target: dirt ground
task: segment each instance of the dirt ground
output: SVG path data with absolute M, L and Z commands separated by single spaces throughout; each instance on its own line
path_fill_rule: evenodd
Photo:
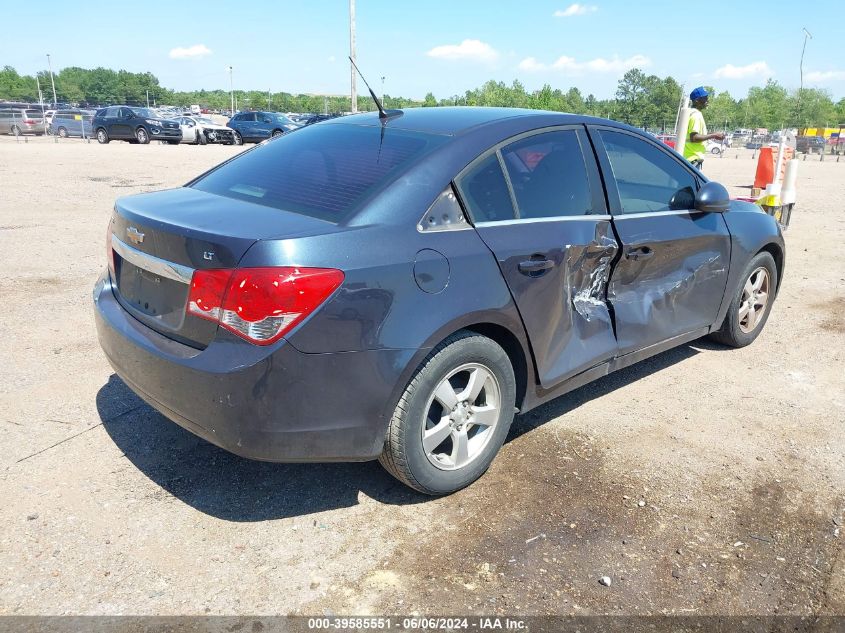
M 508 442 L 486 476 L 469 488 L 442 500 L 418 496 L 392 479 L 377 464 L 277 465 L 239 459 L 196 438 L 145 406 L 114 375 L 96 343 L 90 290 L 105 261 L 105 224 L 115 197 L 182 184 L 241 148 L 82 143 L 0 137 L 0 301 L 0 614 L 547 614 L 845 614 L 845 370 L 844 162 L 809 160 L 800 164 L 798 205 L 788 232 L 786 276 L 769 322 L 756 344 L 741 350 L 727 350 L 703 340 L 675 349 L 576 391 L 516 420 Z M 705 161 L 705 172 L 737 194 L 747 194 L 756 163 L 745 149 Z

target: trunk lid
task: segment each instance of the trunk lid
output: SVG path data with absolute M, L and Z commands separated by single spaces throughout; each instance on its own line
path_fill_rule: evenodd
M 248 249 L 259 240 L 289 238 L 336 231 L 339 227 L 323 220 L 207 193 L 190 188 L 180 188 L 124 198 L 117 200 L 110 227 L 114 265 L 114 278 L 117 298 L 132 315 L 161 334 L 200 349 L 206 347 L 214 337 L 218 327 L 216 323 L 187 314 L 185 310 L 193 271 L 198 269 L 235 268 Z

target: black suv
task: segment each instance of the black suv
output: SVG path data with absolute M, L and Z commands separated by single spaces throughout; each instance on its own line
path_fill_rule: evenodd
M 177 122 L 162 119 L 152 110 L 142 107 L 118 106 L 111 106 L 97 111 L 92 122 L 92 128 L 99 143 L 104 144 L 112 140 L 123 140 L 133 143 L 147 144 L 152 140 L 159 140 L 166 141 L 171 144 L 179 144 L 182 138 L 181 128 Z

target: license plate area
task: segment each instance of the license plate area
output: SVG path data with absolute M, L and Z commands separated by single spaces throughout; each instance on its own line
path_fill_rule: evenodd
M 189 289 L 188 285 L 140 267 L 116 254 L 115 263 L 118 292 L 125 305 L 146 318 L 155 320 L 158 325 L 173 331 L 179 331 L 184 324 L 186 303 Z

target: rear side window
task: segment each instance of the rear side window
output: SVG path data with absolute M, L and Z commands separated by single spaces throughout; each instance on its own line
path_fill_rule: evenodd
M 550 132 L 534 135 L 516 142 L 502 149 L 502 154 L 515 195 L 520 218 L 538 218 L 583 215 L 591 211 L 592 199 L 585 163 L 577 133 L 573 130 Z
M 668 153 L 646 141 L 629 134 L 601 129 L 600 134 L 610 162 L 620 198 L 622 213 L 635 213 L 693 209 L 697 183 L 693 175 Z
M 190 185 L 199 190 L 339 223 L 350 216 L 433 149 L 443 144 L 448 138 L 403 130 L 349 125 L 328 125 L 304 129 L 282 137 L 245 153 L 202 177 Z
M 474 222 L 481 222 L 510 220 L 514 219 L 514 211 L 509 192 L 497 155 L 493 153 L 475 165 L 467 172 L 460 177 L 458 184 L 464 202 Z

